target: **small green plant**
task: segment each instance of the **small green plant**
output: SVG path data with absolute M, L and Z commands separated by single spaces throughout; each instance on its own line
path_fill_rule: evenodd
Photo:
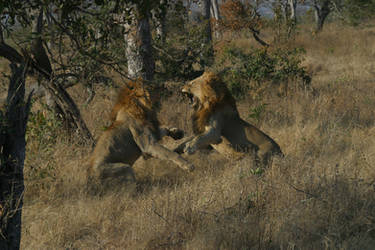
M 261 104 L 251 109 L 251 113 L 249 114 L 249 118 L 255 119 L 258 123 L 260 121 L 261 115 L 265 112 L 266 106 L 269 104 L 263 103 L 265 104 Z
M 254 175 L 259 176 L 263 174 L 264 173 L 264 169 L 259 167 L 258 167 L 254 169 L 251 169 L 250 171 L 252 175 Z

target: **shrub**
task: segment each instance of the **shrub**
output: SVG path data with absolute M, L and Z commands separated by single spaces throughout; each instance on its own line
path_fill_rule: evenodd
M 370 19 L 374 17 L 375 11 L 375 1 L 373 0 L 341 0 L 343 1 L 339 1 L 336 5 L 336 11 L 339 17 L 342 19 L 346 22 L 352 25 L 358 25 L 362 22 Z
M 228 87 L 234 96 L 239 99 L 245 96 L 248 91 L 257 91 L 266 87 L 265 84 L 278 85 L 293 80 L 299 80 L 303 85 L 310 84 L 311 78 L 302 65 L 301 67 L 302 56 L 305 51 L 302 49 L 298 48 L 290 50 L 288 49 L 277 49 L 272 51 L 261 49 L 253 49 L 248 53 L 243 52 L 240 48 L 228 47 L 224 49 L 219 65 L 220 64 L 230 64 L 230 66 L 225 68 L 222 72 L 224 80 L 228 85 Z

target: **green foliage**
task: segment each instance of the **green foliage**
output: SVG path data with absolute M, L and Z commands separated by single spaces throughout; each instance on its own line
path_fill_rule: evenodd
M 58 136 L 61 132 L 61 121 L 50 111 L 39 110 L 35 112 L 30 112 L 26 134 L 26 141 L 32 141 L 38 145 L 39 151 L 45 152 L 50 150 L 51 145 L 55 144 Z
M 262 168 L 258 167 L 254 169 L 251 169 L 250 171 L 252 175 L 261 176 L 264 172 L 265 170 Z
M 260 88 L 264 88 L 264 84 L 279 85 L 280 83 L 292 80 L 300 80 L 304 84 L 310 84 L 311 78 L 306 71 L 301 65 L 302 60 L 302 56 L 305 52 L 302 48 L 290 49 L 277 49 L 273 51 L 269 51 L 262 49 L 252 49 L 249 54 L 244 52 L 241 49 L 232 47 L 225 48 L 219 64 L 230 64 L 230 67 L 225 68 L 223 71 L 223 77 L 233 95 L 238 99 L 244 97 L 248 91 L 256 91 Z
M 249 118 L 255 119 L 258 123 L 260 121 L 261 115 L 265 112 L 266 108 L 266 106 L 269 104 L 264 103 L 262 104 L 261 104 L 251 109 L 251 113 L 249 114 Z
M 352 25 L 357 25 L 364 21 L 369 19 L 373 17 L 375 13 L 375 0 L 334 0 L 335 3 L 340 16 L 347 22 Z

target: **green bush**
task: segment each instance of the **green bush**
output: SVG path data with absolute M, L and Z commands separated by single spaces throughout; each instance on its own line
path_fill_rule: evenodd
M 299 80 L 303 84 L 308 84 L 311 82 L 311 78 L 302 65 L 301 67 L 302 56 L 305 52 L 304 50 L 299 48 L 290 50 L 284 49 L 277 49 L 273 51 L 269 51 L 262 49 L 252 49 L 249 54 L 240 49 L 232 47 L 228 47 L 224 49 L 219 65 L 226 65 L 230 64 L 230 66 L 225 67 L 222 71 L 223 78 L 233 95 L 238 99 L 244 97 L 248 91 L 257 91 L 258 88 L 265 88 L 264 84 L 278 85 L 283 82 L 287 82 L 291 80 Z
M 342 0 L 340 1 L 336 0 L 337 11 L 339 12 L 339 16 L 342 18 L 348 23 L 352 25 L 358 25 L 362 22 L 370 19 L 374 17 L 375 11 L 375 0 Z

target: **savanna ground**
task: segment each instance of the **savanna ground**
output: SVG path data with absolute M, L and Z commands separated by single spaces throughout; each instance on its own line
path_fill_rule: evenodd
M 259 127 L 277 141 L 285 154 L 285 159 L 276 159 L 271 167 L 263 171 L 256 170 L 250 158 L 233 163 L 214 152 L 200 152 L 187 158 L 197 166 L 193 173 L 185 173 L 171 163 L 154 159 L 138 161 L 134 167 L 138 181 L 136 189 L 125 187 L 94 194 L 86 189 L 86 161 L 91 149 L 67 135 L 55 121 L 47 118 L 39 102 L 35 103 L 29 126 L 25 173 L 26 189 L 24 199 L 22 234 L 22 249 L 374 249 L 375 241 L 375 26 L 347 27 L 336 24 L 327 24 L 323 32 L 313 36 L 308 29 L 300 28 L 300 33 L 289 46 L 302 46 L 307 51 L 303 63 L 312 75 L 311 88 L 299 87 L 291 81 L 286 94 L 265 94 L 258 102 L 246 97 L 237 103 L 241 117 Z M 108 125 L 107 118 L 116 95 L 115 87 L 97 86 L 95 99 L 87 106 L 82 105 L 86 92 L 78 85 L 69 91 L 79 105 L 85 121 L 96 138 L 100 136 L 104 127 Z M 181 128 L 191 135 L 189 104 L 179 95 L 174 93 L 162 97 L 159 114 L 162 123 Z M 230 43 L 245 50 L 254 44 L 253 40 L 239 36 Z M 254 110 L 263 104 L 263 109 L 254 116 Z M 166 146 L 173 147 L 172 142 L 166 139 Z M 177 90 L 181 83 L 171 83 Z

